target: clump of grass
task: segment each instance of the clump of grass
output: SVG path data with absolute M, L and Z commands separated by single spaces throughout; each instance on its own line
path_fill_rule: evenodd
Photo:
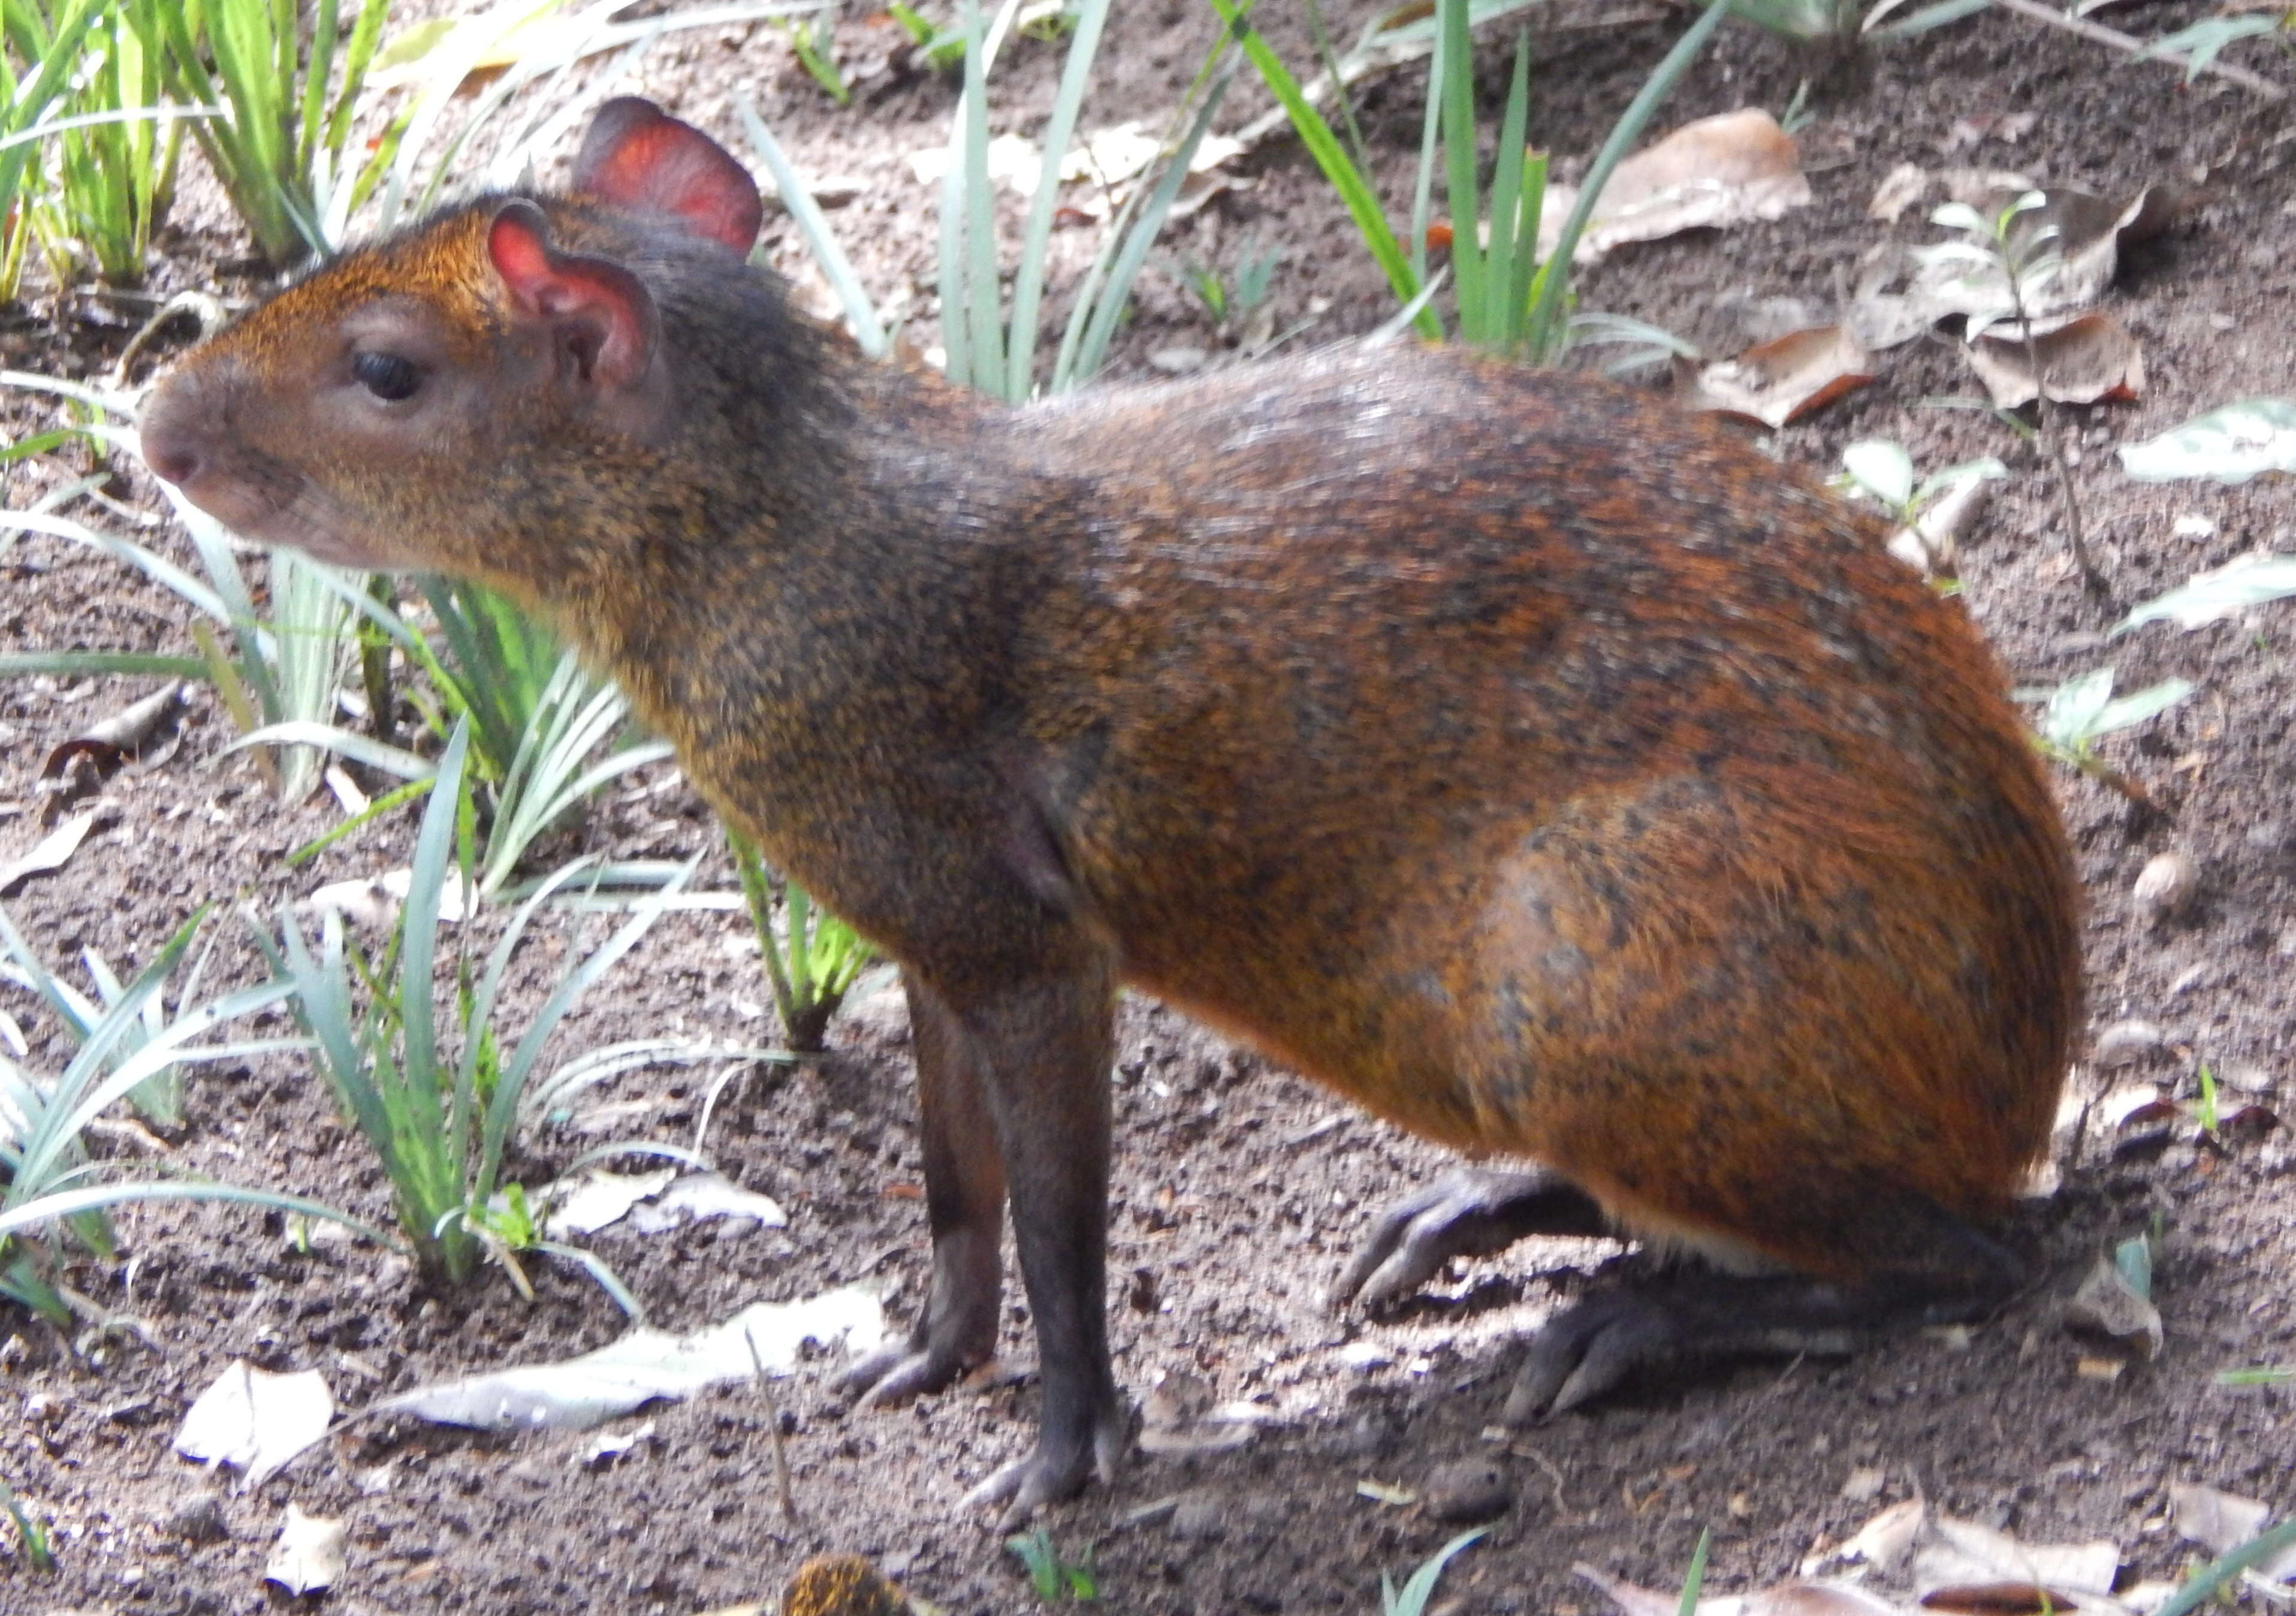
M 76 1243 L 104 1260 L 117 1254 L 106 1208 L 134 1200 L 189 1199 L 234 1202 L 348 1222 L 332 1209 L 292 1196 L 205 1181 L 124 1177 L 117 1162 L 91 1159 L 82 1139 L 99 1115 L 181 1062 L 246 1057 L 295 1047 L 291 1041 L 268 1038 L 212 1044 L 193 1042 L 226 1023 L 266 1010 L 287 996 L 283 986 L 266 983 L 183 1008 L 156 1030 L 144 1019 L 198 931 L 204 910 L 184 924 L 137 977 L 113 996 L 99 1018 L 78 1035 L 78 1049 L 61 1074 L 43 1079 L 9 1056 L 0 1055 L 0 1170 L 6 1177 L 0 1197 L 0 1294 L 66 1328 L 77 1313 L 95 1310 L 65 1290 L 56 1277 L 59 1261 L 50 1232 L 60 1224 Z M 12 945 L 29 949 L 8 926 Z
M 1548 364 L 1559 357 L 1570 340 L 1571 258 L 1605 183 L 1731 9 L 1732 0 L 1711 0 L 1700 18 L 1660 62 L 1613 127 L 1592 164 L 1546 262 L 1537 259 L 1545 185 L 1545 159 L 1522 149 L 1529 100 L 1528 38 L 1519 36 L 1509 96 L 1502 115 L 1487 211 L 1478 185 L 1469 0 L 1436 0 L 1437 33 L 1409 249 L 1398 238 L 1374 186 L 1267 40 L 1250 25 L 1249 0 L 1210 0 L 1290 118 L 1298 135 L 1342 201 L 1404 310 L 1404 321 L 1431 340 L 1446 336 L 1425 258 L 1429 203 L 1438 148 L 1442 151 L 1452 220 L 1452 274 L 1456 284 L 1457 333 L 1462 340 Z
M 349 163 L 353 113 L 389 8 L 389 0 L 358 0 L 347 17 L 343 0 L 316 0 L 308 11 L 270 0 L 115 0 L 161 69 L 170 94 L 184 105 L 222 108 L 220 116 L 194 122 L 193 134 L 266 260 L 286 267 L 328 246 L 327 218 L 344 215 L 379 176 L 393 150 L 389 141 L 362 165 Z
M 1073 1563 L 1061 1555 L 1048 1530 L 1040 1526 L 1005 1539 L 1005 1548 L 1021 1561 L 1039 1599 L 1049 1604 L 1067 1601 L 1093 1602 L 1100 1598 L 1100 1590 L 1090 1551 Z
M 876 956 L 870 946 L 840 918 L 816 906 L 800 885 L 774 877 L 753 844 L 729 827 L 726 833 L 789 1049 L 799 1053 L 817 1054 L 825 1047 L 825 1032 L 857 976 Z M 774 915 L 777 893 L 783 919 L 777 926 Z
M 646 933 L 683 884 L 682 878 L 637 903 L 633 915 L 607 941 L 571 967 L 514 1044 L 495 1024 L 498 1000 L 512 958 L 543 904 L 585 874 L 580 860 L 555 873 L 521 906 L 497 942 L 475 988 L 461 972 L 449 1038 L 442 1038 L 434 981 L 450 875 L 460 873 L 462 893 L 471 891 L 475 853 L 473 816 L 467 783 L 470 728 L 458 722 L 441 758 L 417 839 L 407 896 L 383 956 L 373 962 L 347 938 L 340 914 L 325 915 L 315 949 L 291 912 L 283 917 L 278 939 L 258 929 L 257 938 L 317 1056 L 318 1068 L 351 1125 L 374 1152 L 391 1185 L 397 1218 L 424 1272 L 449 1284 L 468 1280 L 482 1251 L 531 1248 L 512 1207 L 496 1206 L 504 1155 L 544 1045 L 582 994 Z

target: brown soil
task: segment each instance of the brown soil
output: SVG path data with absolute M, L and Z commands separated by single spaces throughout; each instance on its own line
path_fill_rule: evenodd
M 2175 1575 L 2191 1554 L 2166 1522 L 2168 1484 L 2205 1481 L 2296 1511 L 2296 1389 L 2219 1386 L 2219 1369 L 2296 1360 L 2296 1182 L 2287 1136 L 2130 1156 L 2091 1129 L 2014 1232 L 2048 1278 L 1964 1342 L 1915 1336 L 1853 1360 L 1742 1365 L 1491 1440 L 1520 1332 L 1615 1260 L 1611 1247 L 1529 1246 L 1468 1267 L 1389 1317 L 1342 1322 L 1321 1298 L 1368 1218 L 1445 1159 L 1146 1003 L 1123 1018 L 1111 1261 L 1117 1374 L 1136 1398 L 1178 1371 L 1281 1415 L 1250 1448 L 1207 1458 L 1134 1457 L 1118 1484 L 1047 1513 L 1063 1551 L 1092 1553 L 1110 1606 L 1159 1613 L 1377 1609 L 1379 1573 L 1414 1566 L 1457 1528 L 1357 1495 L 1359 1481 L 1415 1485 L 1447 1460 L 1495 1459 L 1514 1501 L 1442 1585 L 1452 1609 L 1566 1614 L 1604 1604 L 1570 1569 L 1585 1560 L 1652 1587 L 1677 1582 L 1702 1526 L 1716 1533 L 1710 1588 L 1760 1587 L 1889 1500 L 1914 1494 L 2033 1539 L 2116 1538 L 2131 1577 Z M 353 1426 L 250 1494 L 176 1459 L 169 1440 L 185 1406 L 232 1359 L 324 1372 L 347 1408 L 429 1380 L 597 1347 L 624 1322 L 587 1282 L 543 1267 L 530 1306 L 494 1272 L 458 1296 L 427 1291 L 399 1257 L 340 1241 L 299 1251 L 275 1218 L 172 1206 L 122 1213 L 123 1260 L 75 1263 L 69 1283 L 128 1328 L 70 1336 L 9 1313 L 0 1372 L 24 1414 L 0 1439 L 0 1476 L 53 1525 L 60 1572 L 0 1565 L 0 1609 L 216 1612 L 277 1604 L 260 1571 L 285 1503 L 349 1522 L 350 1567 L 333 1599 L 357 1612 L 693 1611 L 769 1594 L 809 1554 L 858 1550 L 950 1612 L 1018 1611 L 1034 1604 L 1012 1557 L 957 1497 L 1030 1438 L 1033 1387 L 960 1390 L 893 1413 L 849 1412 L 819 1365 L 779 1386 L 801 1518 L 779 1516 L 761 1400 L 742 1388 L 648 1411 L 652 1435 L 610 1464 L 585 1464 L 587 1435 L 488 1437 L 377 1421 Z M 1990 15 L 1839 70 L 1751 29 L 1726 30 L 1660 121 L 1751 104 L 1783 110 L 1805 75 L 1824 80 L 1807 135 L 1817 202 L 1777 222 L 1626 250 L 1583 279 L 1580 307 L 1632 314 L 1726 349 L 1725 305 L 1786 295 L 1822 306 L 1885 234 L 1864 205 L 1894 165 L 1980 163 L 2120 194 L 2158 181 L 2198 187 L 2184 219 L 2127 265 L 2110 305 L 2146 347 L 2143 401 L 2082 411 L 2078 488 L 2091 540 L 2122 606 L 2254 547 L 2296 548 L 2290 484 L 2138 486 L 2110 451 L 2228 399 L 2290 388 L 2296 234 L 2286 116 L 2246 93 Z M 1777 438 L 1784 456 L 1826 469 L 1853 438 L 1898 439 L 1925 469 L 1991 452 L 2014 473 L 1964 565 L 1969 603 L 2021 685 L 2045 686 L 2113 660 L 2124 689 L 2182 674 L 2200 694 L 2104 751 L 2160 805 L 2152 813 L 2070 771 L 2059 779 L 2088 888 L 2092 1026 L 2143 1017 L 2169 1036 L 2141 1069 L 2076 1074 L 2085 1092 L 2140 1078 L 2189 1096 L 2200 1066 L 2259 1075 L 2290 1107 L 2296 945 L 2296 689 L 2286 605 L 2187 634 L 2162 626 L 2107 643 L 2113 616 L 2069 574 L 2051 471 L 1988 414 L 1921 406 L 1976 388 L 1943 339 L 1896 350 L 1877 384 Z M 882 995 L 836 1032 L 830 1059 L 750 1080 L 707 1142 L 724 1170 L 791 1210 L 785 1232 L 598 1235 L 591 1243 L 670 1330 L 865 1278 L 906 1318 L 926 1273 L 906 1032 Z M 6 902 L 46 958 L 142 962 L 202 902 L 273 911 L 320 882 L 404 863 L 411 824 L 378 829 L 291 873 L 282 856 L 334 821 L 332 802 L 271 800 L 204 687 L 163 759 L 89 785 L 117 810 L 64 872 L 28 881 Z M 900 160 L 944 138 L 951 86 L 890 69 L 837 111 L 767 28 L 684 37 L 657 51 L 634 86 L 730 135 L 726 93 L 747 86 L 808 171 L 856 176 L 862 195 L 833 216 L 871 286 L 931 309 L 933 198 Z M 1387 299 L 1337 203 L 1294 145 L 1278 141 L 1242 169 L 1250 184 L 1177 228 L 1164 250 L 1231 271 L 1251 242 L 1282 247 L 1276 324 L 1333 341 L 1377 324 Z M 169 1164 L 389 1216 L 373 1164 L 298 1062 L 201 1070 Z M 676 1031 L 755 1040 L 771 1030 L 737 915 L 669 917 L 562 1033 L 559 1049 Z M 5 550 L 0 644 L 190 651 L 182 603 L 101 556 L 34 535 Z M 1534 143 L 1588 152 L 1683 24 L 1675 18 L 1539 35 Z M 2098 1249 L 2159 1220 L 2165 1351 L 2107 1380 L 2083 1375 L 2057 1300 Z M 149 680 L 0 682 L 0 854 L 14 857 L 40 834 L 47 749 L 152 687 Z M 1119 9 L 1086 125 L 1165 114 L 1210 37 L 1206 13 L 1175 1 Z M 613 789 L 582 829 L 540 850 L 677 857 L 715 847 L 709 818 L 668 769 Z M 516 1174 L 537 1184 L 602 1136 L 691 1139 L 706 1073 L 658 1070 L 619 1083 L 603 1136 L 562 1129 L 529 1140 Z M 0 332 L 10 367 L 85 375 L 109 364 L 136 317 L 81 293 L 39 299 Z M 1116 368 L 1138 373 L 1157 349 L 1220 344 L 1175 273 L 1149 274 Z M 1420 91 L 1409 72 L 1363 94 L 1360 112 L 1397 199 L 1417 145 Z M 996 124 L 1033 131 L 1047 109 L 1056 53 L 1025 42 L 1011 56 Z M 2153 926 L 2128 896 L 2139 867 L 2173 849 L 2201 873 L 2194 910 Z M 221 228 L 173 234 L 160 287 L 209 282 L 239 250 Z M 2038 115 L 2021 138 L 1948 152 L 1958 123 L 2014 110 Z M 242 922 L 226 913 L 213 980 L 258 974 Z M 899 52 L 886 24 L 848 19 L 837 35 L 850 63 Z M 0 990 L 51 1070 L 66 1049 L 25 995 Z M 2140 1 L 2111 15 L 2149 36 L 2201 13 Z M 9 504 L 76 471 L 46 460 L 11 470 Z M 522 1005 L 538 1003 L 563 944 L 534 946 Z M 184 1505 L 212 1491 L 223 1535 L 186 1534 Z M 4 406 L 20 434 L 45 409 L 16 395 Z M 1844 1497 L 1853 1472 L 1882 1472 L 1879 1496 Z M 802 268 L 793 235 L 775 226 L 775 262 Z M 2286 79 L 2285 60 L 2244 45 L 2249 64 Z M 160 509 L 148 480 L 121 472 L 140 508 Z M 1030 1352 L 1016 1302 L 1006 1349 Z M 149 1149 L 115 1129 L 99 1151 Z M 1182 1493 L 1210 1506 L 1143 1511 Z M 713 852 L 702 884 L 733 886 Z M 1304 61 L 1296 19 L 1276 38 Z

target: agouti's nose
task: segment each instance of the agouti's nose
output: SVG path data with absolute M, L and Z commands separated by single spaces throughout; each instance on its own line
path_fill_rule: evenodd
M 141 423 L 141 452 L 147 465 L 159 478 L 182 488 L 192 486 L 207 466 L 212 454 L 203 389 L 193 376 L 180 372 L 157 389 L 145 408 Z

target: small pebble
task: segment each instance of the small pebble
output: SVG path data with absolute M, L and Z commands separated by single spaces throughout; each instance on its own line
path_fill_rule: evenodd
M 2140 1063 L 2166 1047 L 2167 1034 L 2157 1023 L 2130 1018 L 2112 1024 L 2099 1033 L 2093 1046 L 2092 1058 L 2098 1069 L 2112 1070 Z
M 2145 865 L 2132 885 L 2132 898 L 2139 912 L 2156 923 L 2175 920 L 2189 911 L 2198 889 L 2197 875 L 2191 860 L 2180 852 L 2169 851 L 2156 856 Z
M 1453 1460 L 1437 1467 L 1430 1475 L 1422 1490 L 1425 1511 L 1434 1519 L 1448 1522 L 1473 1523 L 1490 1520 L 1505 1513 L 1513 1502 L 1514 1491 L 1511 1479 L 1497 1463 L 1483 1456 Z
M 1231 1508 L 1226 1500 L 1214 1493 L 1197 1492 L 1185 1496 L 1174 1509 L 1168 1529 L 1172 1538 L 1188 1542 L 1216 1542 L 1225 1536 Z
M 193 1543 L 210 1543 L 224 1540 L 228 1535 L 228 1527 L 220 1501 L 213 1495 L 202 1493 L 186 1499 L 168 1515 L 163 1529 L 170 1534 Z

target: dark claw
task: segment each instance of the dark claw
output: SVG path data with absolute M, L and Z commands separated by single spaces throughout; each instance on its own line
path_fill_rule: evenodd
M 1600 1209 L 1580 1191 L 1546 1172 L 1460 1169 L 1382 1213 L 1332 1292 L 1334 1310 L 1358 1300 L 1366 1307 L 1379 1307 L 1407 1294 L 1435 1276 L 1451 1258 L 1489 1256 L 1528 1234 L 1589 1234 L 1604 1232 Z
M 996 1529 L 1004 1532 L 1024 1526 L 1040 1505 L 1062 1501 L 1080 1492 L 1087 1479 L 1095 1474 L 1104 1485 L 1111 1484 L 1122 1459 L 1129 1428 L 1128 1412 L 1119 1401 L 1094 1427 L 1088 1441 L 1080 1441 L 1061 1452 L 1042 1444 L 1029 1456 L 1005 1464 L 965 1495 L 961 1506 L 968 1511 L 996 1503 L 1005 1505 Z
M 913 1397 L 941 1390 L 962 1376 L 971 1366 L 959 1358 L 906 1341 L 877 1351 L 839 1375 L 833 1384 L 839 1394 L 853 1399 L 857 1407 L 889 1407 Z
M 1551 1319 L 1529 1341 L 1528 1354 L 1516 1377 L 1502 1417 L 1507 1425 L 1526 1424 L 1546 1415 L 1562 1413 L 1605 1394 L 1639 1370 L 1663 1366 L 1679 1356 L 1683 1333 L 1674 1311 L 1663 1302 L 1631 1290 L 1602 1292 Z

